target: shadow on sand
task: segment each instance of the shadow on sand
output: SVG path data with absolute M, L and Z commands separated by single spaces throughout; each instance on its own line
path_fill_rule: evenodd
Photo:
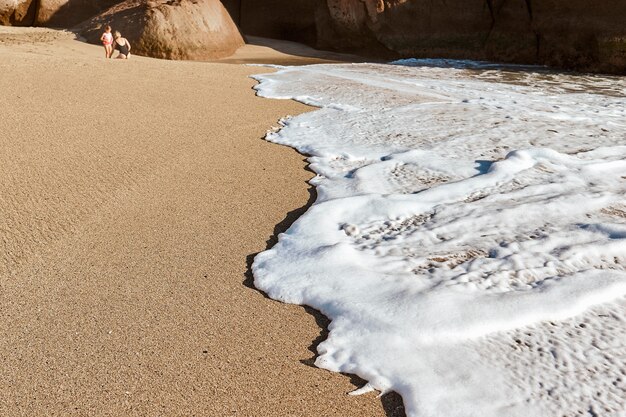
M 221 63 L 246 64 L 269 64 L 291 66 L 324 63 L 345 63 L 374 62 L 355 55 L 326 51 L 318 50 L 300 43 L 289 41 L 251 36 L 245 36 L 246 44 L 231 56 L 215 61 Z

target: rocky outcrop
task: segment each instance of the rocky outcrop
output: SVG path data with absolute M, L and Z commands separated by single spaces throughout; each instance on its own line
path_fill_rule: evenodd
M 78 26 L 76 30 L 91 43 L 98 43 L 104 26 L 108 24 L 129 40 L 135 54 L 158 58 L 184 60 L 206 60 L 228 56 L 245 43 L 238 29 L 222 5 L 218 0 L 160 0 L 146 1 L 128 0 L 115 6 Z
M 323 48 L 351 48 L 363 51 L 382 49 L 403 57 L 420 57 L 429 56 L 482 59 L 511 62 L 545 64 L 584 70 L 626 73 L 626 1 L 606 2 L 594 2 L 588 0 L 341 0 L 324 0 L 319 6 L 317 24 L 317 46 Z
M 0 25 L 32 26 L 34 22 L 37 3 L 33 0 L 0 0 Z
M 594 2 L 590 0 L 224 0 L 241 16 L 240 25 L 244 33 L 306 42 L 318 48 L 360 53 L 366 55 L 386 58 L 399 57 L 437 57 L 481 59 L 507 62 L 545 64 L 583 70 L 626 73 L 626 0 Z

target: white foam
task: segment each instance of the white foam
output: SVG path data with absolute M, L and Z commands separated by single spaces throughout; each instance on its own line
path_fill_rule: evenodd
M 279 240 L 273 248 L 258 255 L 253 266 L 256 286 L 281 301 L 312 306 L 331 318 L 329 338 L 318 346 L 317 366 L 330 370 L 357 374 L 369 382 L 362 390 L 396 391 L 402 395 L 408 416 L 560 416 L 558 404 L 566 404 L 576 412 L 603 409 L 606 416 L 626 415 L 626 385 L 615 382 L 615 372 L 593 377 L 592 388 L 572 377 L 578 385 L 550 393 L 524 385 L 530 375 L 540 375 L 542 387 L 562 384 L 564 367 L 548 367 L 525 351 L 523 370 L 516 366 L 517 344 L 506 344 L 518 332 L 530 329 L 547 350 L 556 339 L 544 330 L 546 321 L 559 326 L 571 317 L 585 317 L 584 336 L 567 341 L 579 345 L 571 351 L 586 350 L 585 343 L 607 341 L 606 321 L 593 307 L 603 305 L 620 311 L 626 290 L 626 124 L 624 79 L 499 70 L 476 62 L 444 69 L 441 62 L 426 66 L 411 61 L 412 66 L 360 64 L 289 67 L 272 74 L 259 76 L 258 95 L 274 98 L 292 98 L 322 109 L 283 121 L 279 131 L 268 134 L 268 140 L 292 146 L 310 156 L 311 168 L 316 172 L 317 202 Z M 585 367 L 609 362 L 626 374 L 626 339 L 616 347 L 585 358 Z M 605 399 L 585 395 L 590 389 L 608 393 Z

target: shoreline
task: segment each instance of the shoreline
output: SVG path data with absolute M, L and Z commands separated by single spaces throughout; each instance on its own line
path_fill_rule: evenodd
M 389 65 L 349 65 L 289 67 L 260 77 L 259 95 L 270 98 L 292 98 L 324 109 L 291 118 L 282 130 L 268 135 L 268 140 L 316 155 L 314 167 L 319 195 L 313 206 L 274 247 L 256 258 L 253 268 L 257 286 L 279 301 L 311 305 L 333 319 L 330 335 L 321 347 L 316 363 L 328 370 L 354 372 L 370 380 L 366 389 L 397 390 L 402 394 L 409 416 L 425 411 L 462 415 L 511 411 L 511 415 L 573 414 L 592 408 L 615 412 L 624 409 L 620 388 L 613 383 L 621 347 L 611 344 L 624 311 L 624 244 L 615 238 L 623 235 L 624 149 L 621 145 L 624 112 L 619 99 L 624 80 L 521 73 L 514 77 L 501 70 L 473 72 L 427 66 L 418 61 L 390 70 Z M 545 386 L 566 387 L 559 393 L 545 397 Z M 576 355 L 595 348 L 601 357 Z M 590 386 L 597 390 L 593 399 L 588 395 Z M 534 114 L 533 120 L 515 114 Z M 556 358 L 575 358 L 565 364 Z M 602 366 L 608 373 L 595 373 Z
M 303 157 L 290 148 L 269 143 L 260 138 L 280 117 L 308 112 L 311 108 L 292 101 L 256 98 L 250 74 L 271 70 L 229 64 L 163 61 L 137 57 L 121 65 L 101 59 L 101 48 L 70 39 L 71 35 L 47 29 L 0 28 L 0 84 L 6 93 L 0 100 L 7 116 L 0 123 L 4 148 L 0 204 L 5 218 L 2 231 L 6 249 L 1 265 L 3 341 L 0 345 L 4 371 L 0 383 L 5 394 L 0 406 L 3 415 L 56 413 L 66 415 L 287 415 L 398 416 L 393 398 L 351 397 L 345 393 L 359 387 L 349 378 L 311 367 L 312 348 L 320 339 L 320 317 L 306 308 L 274 302 L 246 286 L 252 256 L 266 248 L 266 241 L 289 224 L 310 198 Z M 275 53 L 275 59 L 287 59 L 288 54 Z M 294 56 L 296 63 L 310 58 Z

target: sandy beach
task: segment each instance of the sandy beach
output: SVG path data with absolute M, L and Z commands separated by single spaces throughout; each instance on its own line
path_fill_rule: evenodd
M 271 69 L 241 65 L 247 61 L 298 64 L 339 59 L 286 43 L 256 42 L 222 63 L 175 62 L 136 57 L 129 61 L 104 60 L 103 48 L 76 41 L 71 33 L 50 30 L 1 27 L 0 32 L 0 270 L 0 416 L 374 416 L 403 416 L 397 395 L 352 397 L 345 394 L 359 387 L 360 380 L 313 368 L 314 345 L 323 339 L 325 320 L 313 311 L 272 301 L 252 287 L 249 266 L 255 254 L 265 249 L 302 212 L 312 197 L 304 157 L 290 148 L 268 143 L 261 138 L 282 116 L 302 113 L 311 109 L 295 102 L 256 98 L 249 75 Z

